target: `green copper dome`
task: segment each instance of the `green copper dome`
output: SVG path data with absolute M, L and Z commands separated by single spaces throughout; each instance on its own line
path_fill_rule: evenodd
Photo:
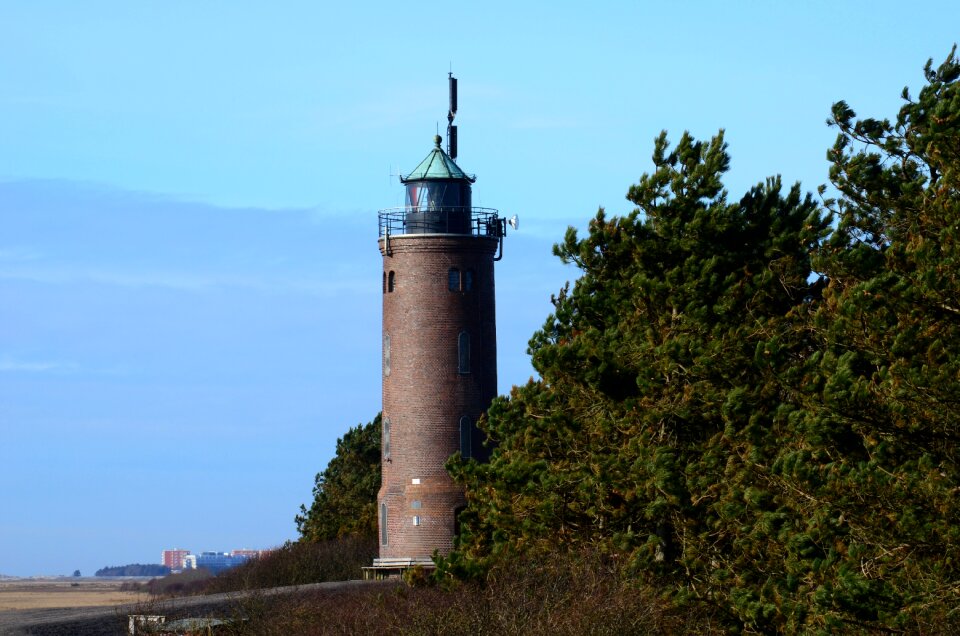
M 472 183 L 476 180 L 475 176 L 465 174 L 454 161 L 441 148 L 441 137 L 437 134 L 434 138 L 435 147 L 419 165 L 405 177 L 400 177 L 401 182 L 425 180 L 465 180 Z

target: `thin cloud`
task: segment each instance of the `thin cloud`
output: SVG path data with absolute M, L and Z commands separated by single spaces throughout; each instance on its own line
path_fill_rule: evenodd
M 163 288 L 189 292 L 198 292 L 226 288 L 246 289 L 262 292 L 294 293 L 321 296 L 331 296 L 355 292 L 368 292 L 371 286 L 370 280 L 345 277 L 333 277 L 323 280 L 231 276 L 227 275 L 166 272 L 122 272 L 98 269 L 56 268 L 38 269 L 0 269 L 0 279 L 26 281 L 45 284 L 95 284 L 131 288 Z
M 0 357 L 0 372 L 20 372 L 43 373 L 55 372 L 64 373 L 77 371 L 80 367 L 76 363 L 67 361 L 26 361 L 18 360 L 8 355 L 4 355 Z

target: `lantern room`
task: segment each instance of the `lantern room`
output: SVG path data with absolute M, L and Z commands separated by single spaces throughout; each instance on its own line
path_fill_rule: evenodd
M 401 181 L 406 186 L 404 213 L 405 234 L 439 233 L 470 234 L 472 229 L 472 197 L 471 186 L 476 178 L 463 172 L 455 162 L 441 149 L 441 138 L 438 134 L 434 139 L 435 146 L 423 161 Z

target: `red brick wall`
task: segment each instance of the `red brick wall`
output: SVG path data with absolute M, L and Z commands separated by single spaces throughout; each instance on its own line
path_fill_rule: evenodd
M 380 546 L 380 558 L 428 558 L 436 549 L 445 554 L 451 549 L 454 530 L 454 511 L 465 503 L 462 492 L 452 481 L 443 466 L 451 455 L 460 449 L 460 418 L 467 415 L 474 424 L 496 394 L 496 354 L 494 258 L 499 243 L 493 238 L 445 234 L 390 237 L 388 254 L 383 239 L 380 243 L 385 274 L 394 271 L 394 291 L 383 294 L 383 332 L 390 335 L 390 375 L 383 376 L 383 418 L 390 418 L 390 457 L 384 459 L 382 484 L 377 501 L 388 506 L 388 543 Z M 447 285 L 450 267 L 474 271 L 473 290 L 452 292 Z M 458 336 L 464 330 L 470 334 L 471 363 L 469 374 L 459 373 Z M 483 456 L 481 439 L 475 430 L 472 446 L 474 456 Z M 420 526 L 414 526 L 413 516 L 420 516 Z M 420 501 L 420 509 L 412 508 L 414 501 Z
M 172 569 L 176 569 L 178 570 L 183 568 L 183 561 L 185 556 L 191 553 L 189 550 L 181 549 L 174 549 L 172 550 L 163 550 L 162 555 L 161 564 Z

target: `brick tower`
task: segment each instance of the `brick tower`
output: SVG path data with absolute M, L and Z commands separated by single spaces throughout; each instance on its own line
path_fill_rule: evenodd
M 452 547 L 457 515 L 465 503 L 463 491 L 449 476 L 444 466 L 454 452 L 483 461 L 488 453 L 475 422 L 488 407 L 497 390 L 494 264 L 502 255 L 506 223 L 494 209 L 472 207 L 471 186 L 476 178 L 463 172 L 456 163 L 456 127 L 451 124 L 456 110 L 456 79 L 451 77 L 451 103 L 448 133 L 448 153 L 441 149 L 441 137 L 436 135 L 434 148 L 412 172 L 400 178 L 406 189 L 405 206 L 379 211 L 379 248 L 383 258 L 383 394 L 382 484 L 378 496 L 380 557 L 371 569 L 378 576 L 415 565 L 431 566 L 434 550 L 446 555 Z

